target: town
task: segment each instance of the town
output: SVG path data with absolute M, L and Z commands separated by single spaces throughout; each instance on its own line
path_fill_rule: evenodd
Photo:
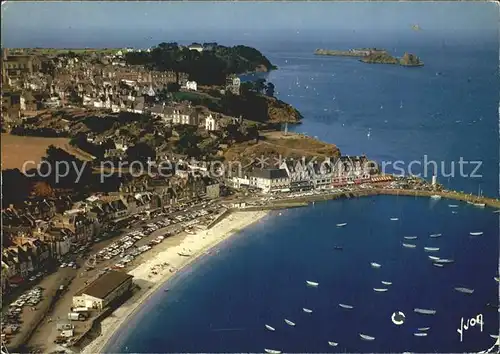
M 3 194 L 2 228 L 2 343 L 12 350 L 34 351 L 33 342 L 41 325 L 57 329 L 57 335 L 48 339 L 60 348 L 81 347 L 95 332 L 94 322 L 102 320 L 134 293 L 137 286 L 128 272 L 162 247 L 169 247 L 169 240 L 176 235 L 203 234 L 235 210 L 258 210 L 293 206 L 294 201 L 319 200 L 335 196 L 384 190 L 421 192 L 428 197 L 444 191 L 437 182 L 381 174 L 376 164 L 364 156 L 343 156 L 335 145 L 288 131 L 288 125 L 300 123 L 301 115 L 292 107 L 274 97 L 274 85 L 264 80 L 243 83 L 238 75 L 245 72 L 274 70 L 272 64 L 255 49 L 241 46 L 230 48 L 213 43 L 182 45 L 163 43 L 157 47 L 139 50 L 129 48 L 112 50 L 2 50 L 2 155 Z M 77 183 L 73 172 L 60 179 L 25 169 L 26 162 L 37 159 L 52 167 L 63 161 L 76 163 L 83 171 Z M 43 137 L 48 141 L 43 156 L 34 157 L 26 146 L 34 137 Z M 115 167 L 125 161 L 150 166 L 149 173 L 137 176 L 133 171 Z M 210 62 L 218 69 L 209 74 L 195 64 L 197 60 Z M 187 249 L 178 251 L 179 257 L 190 258 L 193 252 Z M 157 266 L 175 273 L 174 264 Z M 157 167 L 163 162 L 169 162 L 167 172 Z M 7 139 L 22 139 L 9 147 Z M 227 65 L 224 55 L 236 58 Z M 51 144 L 59 139 L 67 139 L 61 144 Z

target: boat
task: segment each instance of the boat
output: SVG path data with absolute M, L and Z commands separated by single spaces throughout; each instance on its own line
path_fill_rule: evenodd
M 414 308 L 414 312 L 422 314 L 430 315 L 434 315 L 436 312 L 436 310 L 428 309 Z
M 486 206 L 485 203 L 474 202 L 468 201 L 467 203 L 472 205 L 476 207 L 484 208 Z M 480 198 L 482 197 L 482 193 L 480 185 L 478 188 L 478 198 Z
M 338 345 L 338 343 L 337 342 L 329 341 L 328 342 L 329 346 L 330 346 L 334 347 Z
M 365 334 L 360 333 L 359 336 L 360 334 L 360 336 L 363 340 L 372 341 L 376 338 Z
M 493 211 L 493 213 L 500 213 L 500 209 L 496 209 L 498 210 Z
M 285 321 L 285 323 L 291 326 L 295 326 L 296 324 L 293 322 L 287 319 L 283 320 Z
M 417 236 L 404 236 L 404 239 L 408 240 L 412 240 L 417 239 Z
M 373 262 L 370 263 L 373 268 L 379 268 L 382 266 L 380 264 Z
M 455 287 L 454 289 L 459 292 L 465 293 L 468 294 L 472 294 L 474 291 L 475 290 L 463 287 Z
M 271 331 L 275 331 L 275 328 L 271 326 L 266 324 L 265 327 L 267 329 Z
M 412 244 L 402 243 L 402 246 L 406 248 L 416 248 L 416 245 Z
M 281 351 L 277 350 L 269 349 L 264 349 L 265 352 L 271 354 L 281 354 Z
M 471 203 L 473 206 L 481 208 L 483 208 L 487 205 L 484 203 L 480 203 L 475 202 Z
M 443 266 L 444 268 L 444 265 L 439 263 L 433 263 L 434 266 L 442 268 Z
M 343 247 L 339 246 L 335 246 L 334 249 L 335 250 L 343 250 Z
M 430 327 L 422 327 L 417 329 L 419 330 L 417 331 L 426 331 L 430 329 Z
M 478 236 L 483 235 L 483 232 L 470 232 L 469 234 L 472 236 Z
M 431 195 L 430 198 L 434 200 L 438 200 L 441 199 L 441 196 L 436 194 L 435 195 Z
M 303 311 L 306 313 L 312 313 L 313 311 L 312 310 L 307 308 L 303 308 Z
M 424 250 L 430 252 L 432 252 L 439 251 L 439 248 L 437 247 L 424 247 Z
M 434 238 L 440 237 L 443 235 L 440 233 L 436 233 L 438 234 L 433 234 L 429 235 L 429 237 Z
M 440 258 L 436 256 L 429 256 L 428 255 L 429 259 L 434 260 L 439 260 Z
M 396 217 L 393 217 L 389 219 L 392 221 L 397 221 L 400 219 Z
M 340 223 L 335 225 L 338 227 L 343 227 L 347 225 L 347 223 Z
M 306 281 L 306 284 L 309 286 L 314 287 L 318 287 L 319 283 L 311 281 Z
M 494 277 L 494 279 L 495 281 L 500 282 L 500 277 Z
M 455 204 L 449 204 L 448 207 L 451 208 L 456 208 L 459 206 Z
M 392 282 L 386 281 L 381 281 L 382 284 L 387 285 L 392 285 Z
M 385 292 L 389 290 L 386 288 L 374 288 L 372 289 L 376 292 Z
M 418 332 L 414 333 L 414 336 L 420 337 L 424 337 L 428 335 L 427 334 L 426 332 Z
M 458 214 L 458 212 L 456 211 L 452 211 L 452 214 Z
M 339 302 L 339 306 L 342 308 L 347 309 L 353 309 L 353 306 L 340 303 Z

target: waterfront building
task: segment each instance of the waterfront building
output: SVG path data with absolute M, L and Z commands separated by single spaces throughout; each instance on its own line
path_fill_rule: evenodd
M 75 294 L 73 297 L 73 307 L 85 307 L 89 309 L 96 309 L 100 311 L 113 301 L 121 296 L 131 289 L 133 276 L 123 272 L 115 271 L 111 270 L 100 277 Z
M 286 170 L 282 169 L 257 169 L 249 172 L 249 177 L 250 187 L 254 187 L 260 189 L 265 193 L 276 192 L 283 192 L 290 191 L 290 179 L 288 175 Z

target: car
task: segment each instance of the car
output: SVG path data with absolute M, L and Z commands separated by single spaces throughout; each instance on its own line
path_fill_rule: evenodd
M 29 278 L 29 281 L 33 281 L 37 279 L 35 278 L 37 277 L 33 276 Z
M 60 268 L 65 268 L 66 267 L 66 263 L 62 263 L 60 266 Z

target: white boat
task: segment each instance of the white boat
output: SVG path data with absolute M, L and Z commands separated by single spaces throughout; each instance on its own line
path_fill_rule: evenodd
M 430 315 L 434 315 L 436 312 L 436 310 L 428 309 L 426 309 L 414 308 L 414 312 L 422 314 Z
M 431 328 L 429 327 L 421 327 L 423 328 L 418 328 L 418 331 L 427 331 Z
M 470 232 L 469 234 L 472 236 L 478 236 L 483 235 L 483 232 Z
M 373 262 L 370 263 L 373 268 L 379 268 L 382 266 L 380 264 Z
M 287 319 L 283 320 L 285 321 L 285 323 L 291 326 L 295 326 L 295 323 Z
M 431 195 L 430 198 L 436 200 L 442 199 L 441 198 L 441 196 L 439 195 Z
M 427 334 L 426 332 L 418 332 L 414 333 L 414 336 L 420 337 L 424 337 L 428 335 Z
M 312 313 L 313 311 L 312 310 L 307 308 L 303 308 L 303 311 L 306 313 Z
M 412 240 L 417 239 L 417 236 L 404 236 L 404 239 L 408 240 Z
M 432 252 L 439 251 L 439 248 L 437 247 L 424 247 L 424 250 L 428 252 Z
M 329 341 L 328 342 L 329 346 L 336 347 L 334 346 L 338 346 L 338 343 L 337 342 Z
M 374 288 L 372 289 L 376 292 L 385 292 L 389 290 L 386 288 Z
M 347 225 L 347 223 L 340 223 L 335 225 L 338 227 L 343 227 Z
M 449 204 L 448 207 L 452 208 L 456 208 L 459 206 L 455 204 Z
M 500 282 L 500 277 L 494 277 L 494 279 L 495 281 Z
M 406 248 L 416 248 L 416 245 L 412 244 L 402 243 L 402 246 Z
M 314 287 L 318 287 L 319 283 L 312 281 L 308 281 L 310 280 L 306 281 L 306 284 L 309 286 Z
M 471 203 L 473 206 L 481 208 L 483 208 L 487 205 L 484 203 Z
M 454 263 L 454 260 L 452 259 L 441 259 L 441 258 L 435 261 L 437 263 L 443 263 L 441 264 L 450 263 Z
M 387 285 L 392 285 L 392 282 L 386 281 L 381 281 L 382 284 Z
M 436 256 L 429 256 L 428 255 L 429 259 L 434 260 L 439 260 L 440 258 Z
M 339 306 L 342 308 L 347 309 L 353 309 L 353 306 L 340 303 L 339 302 Z
M 393 217 L 389 219 L 392 221 L 397 221 L 400 219 L 396 217 Z
M 271 354 L 281 354 L 281 351 L 277 350 L 269 349 L 264 349 L 265 352 Z
M 271 331 L 275 331 L 275 328 L 271 326 L 266 324 L 265 327 L 267 329 Z
M 439 263 L 433 263 L 434 266 L 442 268 L 443 266 L 444 268 L 444 265 Z
M 375 337 L 374 337 L 364 334 L 361 333 L 359 334 L 362 339 L 364 340 L 371 341 L 375 340 Z
M 429 237 L 434 238 L 440 237 L 443 235 L 440 233 L 436 233 L 438 234 L 433 234 L 429 235 Z
M 465 293 L 468 294 L 472 294 L 474 291 L 475 290 L 463 287 L 455 287 L 454 289 L 459 292 Z
M 452 211 L 452 214 L 458 214 L 458 212 L 456 211 Z

